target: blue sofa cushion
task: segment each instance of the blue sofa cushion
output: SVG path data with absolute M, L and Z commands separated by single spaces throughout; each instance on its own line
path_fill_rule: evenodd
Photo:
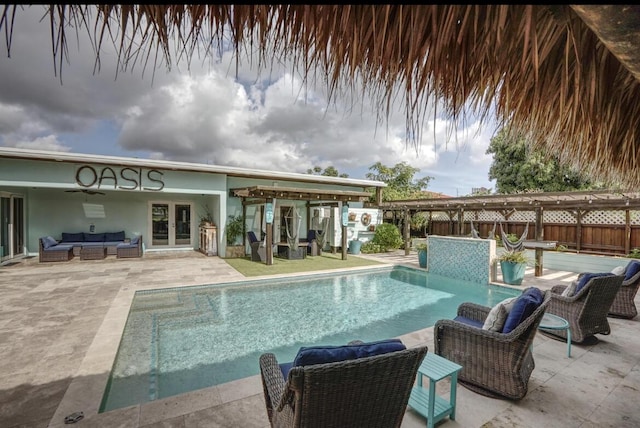
M 406 349 L 403 343 L 398 339 L 387 340 L 350 345 L 336 346 L 325 346 L 303 347 L 300 348 L 293 362 L 293 366 L 302 366 L 343 361 L 373 356 Z
M 84 242 L 104 242 L 105 240 L 105 233 L 94 233 L 96 234 L 88 233 L 83 233 L 84 237 Z
M 73 242 L 73 243 L 85 241 L 84 240 L 83 232 L 75 233 L 64 233 L 63 231 L 61 241 L 63 243 L 68 243 Z
M 114 241 L 124 241 L 125 239 L 125 233 L 124 231 L 120 231 L 118 232 L 111 233 L 109 232 L 105 233 L 105 237 L 104 240 L 107 241 L 113 242 Z
M 41 238 L 43 246 L 43 250 L 44 248 L 45 250 L 57 245 L 58 243 L 54 238 L 50 236 L 46 236 L 46 237 Z
M 624 281 L 626 281 L 630 279 L 634 276 L 639 272 L 640 272 L 640 262 L 633 260 L 628 263 L 628 264 L 625 270 L 625 276 Z
M 517 326 L 534 312 L 540 305 L 544 299 L 542 292 L 537 287 L 529 287 L 523 291 L 523 292 L 516 300 L 508 315 L 502 330 L 502 333 L 509 333 L 514 330 Z
M 59 244 L 45 249 L 45 251 L 68 251 L 72 249 L 74 245 L 70 244 Z
M 99 242 L 85 242 L 81 243 L 82 247 L 103 247 L 104 245 L 105 244 L 101 241 Z
M 460 322 L 470 326 L 475 327 L 482 329 L 485 322 L 481 321 L 477 321 L 463 316 L 455 316 L 454 321 Z
M 140 236 L 135 236 L 131 239 L 130 244 L 134 246 L 138 245 L 140 238 Z
M 137 244 L 127 243 L 117 243 L 116 247 L 119 248 L 123 248 L 127 249 L 130 248 L 136 248 L 137 246 Z
M 615 275 L 609 272 L 605 272 L 603 273 L 584 273 L 580 274 L 578 280 L 574 294 L 574 295 L 578 293 L 581 289 L 585 287 L 592 278 Z

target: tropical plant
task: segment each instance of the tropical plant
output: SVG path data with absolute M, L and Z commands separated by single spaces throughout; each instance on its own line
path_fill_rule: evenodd
M 361 252 L 365 254 L 379 253 L 383 252 L 383 250 L 380 245 L 377 244 L 371 241 L 366 241 L 368 242 L 363 243 L 361 247 Z
M 213 215 L 208 205 L 203 203 L 202 207 L 204 212 L 200 214 L 200 224 L 211 223 L 213 223 Z
M 226 239 L 227 245 L 234 245 L 238 242 L 238 238 L 242 235 L 244 227 L 244 217 L 240 214 L 236 216 L 230 215 L 225 227 L 226 233 Z
M 426 232 L 429 221 L 428 213 L 424 212 L 416 212 L 410 219 L 410 226 L 411 230 L 420 232 L 426 236 Z
M 530 261 L 525 252 L 526 251 L 506 251 L 498 257 L 498 261 L 502 261 L 516 263 L 529 263 Z
M 403 240 L 400 231 L 396 225 L 389 223 L 384 223 L 377 226 L 374 236 L 372 240 L 373 242 L 381 247 L 382 251 L 388 251 L 386 250 L 401 248 L 399 247 L 403 244 Z
M 414 247 L 416 251 L 421 252 L 419 251 L 424 251 L 428 250 L 428 244 L 423 242 L 416 244 L 415 247 Z

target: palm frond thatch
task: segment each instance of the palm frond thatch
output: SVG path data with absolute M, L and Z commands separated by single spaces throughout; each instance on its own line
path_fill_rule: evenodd
M 394 106 L 396 91 L 400 88 L 406 110 L 408 139 L 418 144 L 427 100 L 445 99 L 446 114 L 460 121 L 472 113 L 486 120 L 495 108 L 499 122 L 528 137 L 529 141 L 594 177 L 634 186 L 640 185 L 639 160 L 640 132 L 640 48 L 634 44 L 640 37 L 640 7 L 629 5 L 585 5 L 563 6 L 516 5 L 299 5 L 56 5 L 46 5 L 52 28 L 54 55 L 60 72 L 66 52 L 66 29 L 87 30 L 94 43 L 98 67 L 100 48 L 106 38 L 117 45 L 121 69 L 147 63 L 171 65 L 173 61 L 203 53 L 210 54 L 230 43 L 235 49 L 238 62 L 247 48 L 259 51 L 259 69 L 274 60 L 290 59 L 305 76 L 326 81 L 330 95 L 343 90 L 357 90 L 373 95 L 380 116 L 388 115 Z M 6 5 L 0 18 L 0 26 L 10 48 L 16 6 Z M 172 50 L 174 38 L 178 41 L 176 50 Z

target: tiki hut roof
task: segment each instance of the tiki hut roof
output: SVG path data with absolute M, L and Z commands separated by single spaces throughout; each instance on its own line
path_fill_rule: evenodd
M 96 45 L 112 40 L 120 50 L 119 61 L 123 68 L 161 58 L 168 66 L 184 55 L 189 58 L 205 49 L 209 54 L 228 43 L 236 48 L 238 62 L 247 48 L 260 52 L 259 67 L 268 67 L 271 60 L 290 59 L 308 79 L 326 81 L 331 94 L 353 90 L 372 95 L 382 119 L 394 108 L 397 95 L 406 109 L 408 141 L 418 143 L 428 100 L 444 99 L 446 114 L 460 122 L 471 113 L 485 119 L 496 113 L 499 123 L 527 136 L 529 141 L 597 178 L 638 186 L 640 181 L 640 6 L 628 5 L 364 5 L 191 5 L 49 5 L 56 62 L 61 68 L 65 51 L 65 30 L 87 31 Z M 0 27 L 10 45 L 14 6 L 8 5 L 0 17 Z M 178 49 L 170 41 L 178 37 Z

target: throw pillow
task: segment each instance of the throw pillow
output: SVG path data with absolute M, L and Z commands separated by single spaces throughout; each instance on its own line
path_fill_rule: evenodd
M 293 362 L 293 366 L 302 366 L 342 361 L 378 355 L 406 349 L 403 343 L 398 339 L 391 339 L 387 340 L 354 345 L 332 346 L 301 347 Z
M 605 272 L 603 273 L 583 273 L 579 274 L 575 294 L 579 293 L 587 284 L 591 279 L 598 277 L 613 275 L 609 272 Z
M 133 245 L 137 245 L 140 239 L 140 236 L 135 236 L 135 237 L 131 239 L 130 244 Z
M 628 263 L 628 264 L 625 270 L 625 276 L 624 281 L 627 281 L 637 274 L 640 270 L 640 262 L 633 260 Z
M 626 267 L 624 266 L 617 266 L 610 272 L 616 275 L 621 275 L 625 274 Z
M 570 285 L 565 288 L 561 294 L 562 296 L 566 297 L 570 297 L 574 295 L 577 285 L 577 281 L 572 281 Z
M 46 249 L 47 249 L 56 245 L 57 245 L 57 241 L 52 237 L 51 236 L 47 236 L 43 238 L 42 237 L 43 248 Z
M 510 310 L 513 306 L 517 297 L 512 297 L 503 300 L 494 306 L 488 314 L 482 327 L 485 330 L 493 331 L 497 332 L 501 332 L 507 317 Z
M 485 330 L 497 332 L 501 332 L 507 317 L 508 313 L 504 305 L 499 303 L 491 310 L 484 323 L 482 328 Z
M 543 296 L 541 291 L 534 287 L 529 287 L 517 298 L 505 322 L 502 333 L 509 333 L 514 330 L 517 326 L 534 312 L 543 301 Z

